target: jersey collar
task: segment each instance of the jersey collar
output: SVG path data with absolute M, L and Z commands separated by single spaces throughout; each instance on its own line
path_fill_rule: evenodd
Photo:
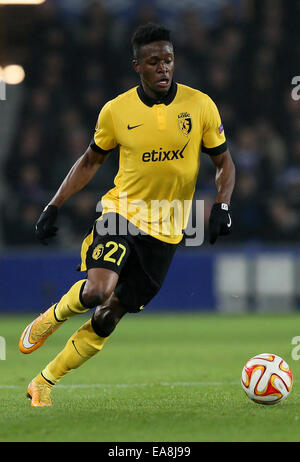
M 159 100 L 154 99 L 148 96 L 145 92 L 141 84 L 137 87 L 137 93 L 141 101 L 146 105 L 150 107 L 151 107 L 156 104 L 162 104 L 169 105 L 174 99 L 176 95 L 177 91 L 177 83 L 173 81 L 172 82 L 171 86 L 166 96 Z

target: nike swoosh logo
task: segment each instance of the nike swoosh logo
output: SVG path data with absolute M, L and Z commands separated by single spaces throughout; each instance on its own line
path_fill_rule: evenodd
M 144 125 L 142 124 L 137 125 L 133 126 L 130 126 L 129 123 L 127 127 L 129 131 L 130 130 L 131 130 L 138 127 Z
M 227 227 L 230 228 L 232 223 L 230 214 L 229 216 L 229 223 L 227 223 Z
M 28 349 L 29 349 L 34 346 L 37 342 L 33 343 L 30 342 L 29 339 L 32 327 L 35 321 L 33 321 L 29 326 L 24 337 L 22 341 L 24 347 Z
M 74 314 L 74 312 L 70 307 L 68 303 L 67 305 L 67 309 L 73 314 Z
M 180 152 L 179 155 L 183 157 L 182 154 L 184 151 L 190 140 L 191 139 L 189 139 Z
M 75 344 L 75 342 L 76 341 L 72 340 L 72 343 L 75 349 L 79 356 L 83 357 L 83 358 L 85 357 L 81 355 L 77 348 Z

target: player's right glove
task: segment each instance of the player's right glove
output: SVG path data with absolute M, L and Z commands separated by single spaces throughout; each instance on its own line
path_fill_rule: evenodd
M 36 225 L 35 230 L 36 237 L 45 245 L 49 245 L 46 240 L 55 236 L 58 229 L 54 224 L 56 220 L 58 213 L 58 208 L 54 205 L 47 205 L 41 215 Z

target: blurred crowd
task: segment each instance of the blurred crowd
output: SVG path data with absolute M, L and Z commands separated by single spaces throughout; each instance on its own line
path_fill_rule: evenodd
M 244 0 L 236 7 L 234 2 L 224 2 L 217 20 L 209 24 L 204 21 L 200 10 L 193 8 L 182 8 L 170 19 L 168 15 L 162 16 L 151 2 L 142 3 L 128 20 L 112 14 L 100 1 L 88 4 L 79 16 L 67 22 L 56 3 L 47 2 L 34 10 L 28 31 L 24 64 L 27 77 L 23 105 L 13 143 L 4 165 L 8 197 L 2 204 L 4 244 L 8 246 L 25 245 L 39 246 L 34 234 L 35 222 L 70 168 L 90 143 L 99 111 L 105 102 L 139 83 L 131 67 L 130 37 L 138 24 L 150 21 L 162 22 L 170 26 L 175 49 L 176 81 L 192 86 L 210 95 L 219 108 L 229 145 L 237 170 L 237 180 L 232 202 L 234 233 L 226 239 L 226 243 L 266 242 L 271 243 L 298 242 L 300 227 L 300 102 L 292 98 L 292 77 L 298 74 L 296 65 L 300 60 L 299 22 L 300 2 L 291 2 L 292 8 L 286 9 L 283 0 Z M 113 179 L 118 167 L 118 152 L 114 151 L 91 183 L 65 205 L 59 219 L 60 233 L 54 245 L 68 249 L 79 244 L 96 216 L 96 206 L 103 193 L 113 186 Z M 206 222 L 215 195 L 214 168 L 207 155 L 202 153 L 202 163 L 199 175 L 195 199 L 204 199 Z

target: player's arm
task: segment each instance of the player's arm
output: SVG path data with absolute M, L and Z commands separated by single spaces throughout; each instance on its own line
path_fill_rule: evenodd
M 235 182 L 235 167 L 232 158 L 228 149 L 224 153 L 214 156 L 210 157 L 216 168 L 216 174 L 215 179 L 217 191 L 217 195 L 214 203 L 225 203 L 230 205 L 231 197 L 234 188 Z
M 224 153 L 210 157 L 216 168 L 216 174 L 215 179 L 217 191 L 215 202 L 211 210 L 209 221 L 209 240 L 211 244 L 214 244 L 219 235 L 226 235 L 230 233 L 232 224 L 230 205 L 231 197 L 235 183 L 235 167 L 228 149 Z
M 231 229 L 230 201 L 235 182 L 235 167 L 228 149 L 223 127 L 218 109 L 214 102 L 207 96 L 203 117 L 203 128 L 202 151 L 209 155 L 216 168 L 216 176 L 215 178 L 217 190 L 217 195 L 210 214 L 209 223 L 209 239 L 211 244 L 214 244 L 219 235 L 225 235 L 230 233 Z
M 47 245 L 47 239 L 55 236 L 58 228 L 54 224 L 56 220 L 59 208 L 76 193 L 85 187 L 89 183 L 105 160 L 108 156 L 108 153 L 102 153 L 93 151 L 91 145 L 86 151 L 76 162 L 72 167 L 63 181 L 57 192 L 42 213 L 36 225 L 35 229 L 37 238 L 44 244 Z
M 89 146 L 85 153 L 79 158 L 70 170 L 53 198 L 48 205 L 53 205 L 59 208 L 76 193 L 85 187 L 92 179 L 100 167 L 104 162 L 108 155 L 108 154 L 99 153 L 92 150 L 91 146 Z
M 89 147 L 86 151 L 76 162 L 72 167 L 54 196 L 42 213 L 36 225 L 36 236 L 43 244 L 47 244 L 46 239 L 55 236 L 58 227 L 54 226 L 56 220 L 59 208 L 69 199 L 89 183 L 105 160 L 108 156 L 109 152 L 117 146 L 117 142 L 115 136 L 110 106 L 109 101 L 102 109 L 99 115 L 93 139 Z

